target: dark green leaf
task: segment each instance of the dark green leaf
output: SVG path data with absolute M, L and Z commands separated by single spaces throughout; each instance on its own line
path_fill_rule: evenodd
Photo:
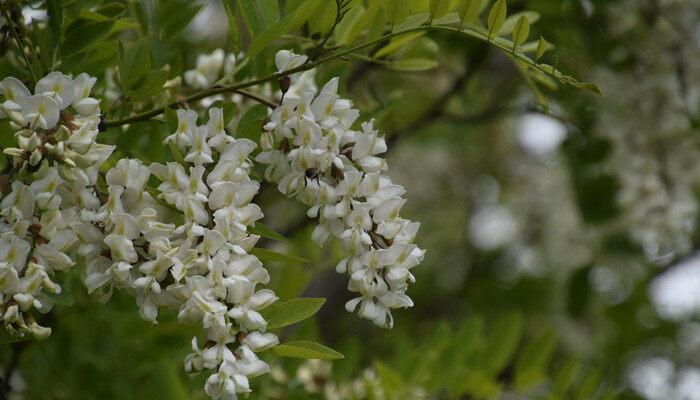
M 127 91 L 132 88 L 135 83 L 150 71 L 150 58 L 148 44 L 145 39 L 141 39 L 129 48 L 124 48 L 120 61 L 119 68 L 121 86 L 123 90 Z
M 262 127 L 267 117 L 267 107 L 258 103 L 245 112 L 238 124 L 235 136 L 239 138 L 247 138 L 257 140 L 262 132 Z
M 111 20 L 97 21 L 93 21 L 82 19 L 78 19 L 66 28 L 65 37 L 61 50 L 64 56 L 72 55 L 84 49 L 109 33 L 115 22 Z
M 255 36 L 249 50 L 249 55 L 251 58 L 257 55 L 274 41 L 279 38 L 284 34 L 295 30 L 299 28 L 312 17 L 319 7 L 324 4 L 324 0 L 306 0 L 303 4 L 298 7 L 290 14 L 285 16 L 272 26 Z

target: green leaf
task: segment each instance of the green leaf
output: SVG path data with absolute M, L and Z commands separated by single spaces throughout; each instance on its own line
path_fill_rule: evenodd
M 113 3 L 108 3 L 101 6 L 95 9 L 94 11 L 99 14 L 105 16 L 109 18 L 115 18 L 121 15 L 125 10 L 124 4 L 116 2 L 111 2 Z
M 383 3 L 386 18 L 392 28 L 392 30 L 408 18 L 410 13 L 410 9 L 405 0 L 379 0 L 384 2 Z
M 132 91 L 131 97 L 135 100 L 143 100 L 155 97 L 160 93 L 165 83 L 168 79 L 169 71 L 165 69 L 151 71 L 132 85 Z
M 488 15 L 487 22 L 487 27 L 489 31 L 488 39 L 491 40 L 491 39 L 499 34 L 505 22 L 507 13 L 507 5 L 505 0 L 497 0 L 491 9 Z
M 447 13 L 449 9 L 450 1 L 448 0 L 430 0 L 429 8 L 430 10 L 430 18 L 433 20 L 442 16 Z
M 295 298 L 278 304 L 266 310 L 263 315 L 268 322 L 267 329 L 274 329 L 286 326 L 300 322 L 314 315 L 322 307 L 326 300 L 323 298 Z
M 519 313 L 509 313 L 500 318 L 493 327 L 488 338 L 489 341 L 485 350 L 485 357 L 483 361 L 483 369 L 493 374 L 498 374 L 507 365 L 516 349 L 521 337 L 522 331 L 522 315 Z
M 124 49 L 120 41 L 120 60 L 119 69 L 121 88 L 126 91 L 132 88 L 135 83 L 150 71 L 150 58 L 148 44 L 146 39 L 141 39 L 128 49 Z
M 558 369 L 554 378 L 553 389 L 554 393 L 558 394 L 563 396 L 576 381 L 580 371 L 581 371 L 581 362 L 572 358 L 565 362 L 563 366 Z
M 349 10 L 337 26 L 334 33 L 335 37 L 335 42 L 340 46 L 352 43 L 370 20 L 367 18 L 363 18 L 367 10 L 361 5 L 356 5 Z
M 309 341 L 294 341 L 275 346 L 271 349 L 273 353 L 279 356 L 286 357 L 309 359 L 336 360 L 344 358 L 343 354 L 336 351 L 321 344 Z
M 264 22 L 265 26 L 271 26 L 279 20 L 280 16 L 280 12 L 279 7 L 278 0 L 257 0 L 257 2 L 263 22 Z
M 394 32 L 400 32 L 413 29 L 418 27 L 422 25 L 430 18 L 430 14 L 426 12 L 410 15 L 406 20 L 395 28 Z
M 241 138 L 247 138 L 256 140 L 260 136 L 264 122 L 267 118 L 267 107 L 261 104 L 257 104 L 245 112 L 238 124 L 235 136 Z
M 527 20 L 530 26 L 536 23 L 541 17 L 539 13 L 532 11 L 521 11 L 513 14 L 507 17 L 501 30 L 499 34 L 503 36 L 510 34 L 512 34 L 518 21 L 523 15 Z
M 63 13 L 63 8 L 60 0 L 49 0 L 46 2 L 47 8 L 48 20 L 48 24 L 51 32 L 54 39 L 54 43 L 60 42 L 64 16 Z
M 548 49 L 548 47 L 549 43 L 541 36 L 540 37 L 537 46 L 535 54 L 535 59 L 538 60 L 541 58 Z
M 252 248 L 249 254 L 253 254 L 265 263 L 269 262 L 292 263 L 305 263 L 309 261 L 297 256 L 276 252 L 268 249 L 258 248 Z
M 235 116 L 237 107 L 235 103 L 231 101 L 230 101 L 222 103 L 218 106 L 223 109 L 224 119 L 224 125 L 227 126 Z
M 400 373 L 385 363 L 378 360 L 374 360 L 373 365 L 379 377 L 384 389 L 389 393 L 396 395 L 402 392 L 406 387 L 404 380 Z
M 424 35 L 425 33 L 423 30 L 418 32 L 414 32 L 398 36 L 391 40 L 391 42 L 385 46 L 379 49 L 372 57 L 379 58 L 388 55 L 398 50 L 413 40 Z
M 63 55 L 68 56 L 80 52 L 110 32 L 114 24 L 114 20 L 93 21 L 79 18 L 66 28 L 65 37 L 61 49 Z
M 248 29 L 248 34 L 253 37 L 260 33 L 264 28 L 264 26 L 258 13 L 256 7 L 255 0 L 235 0 L 237 8 L 245 22 Z
M 176 111 L 170 108 L 165 108 L 165 112 L 164 112 L 166 123 L 168 127 L 168 132 L 173 133 L 177 130 L 178 124 L 178 119 Z
M 587 374 L 582 381 L 576 390 L 576 394 L 575 398 L 579 400 L 584 400 L 593 398 L 597 390 L 600 383 L 601 377 L 601 373 L 598 369 L 594 369 Z
M 546 368 L 549 363 L 557 342 L 557 336 L 555 331 L 550 329 L 528 344 L 524 349 L 515 364 L 515 385 L 519 388 L 526 388 L 537 384 L 546 378 Z
M 319 7 L 324 4 L 324 0 L 305 0 L 303 4 L 298 7 L 291 13 L 282 18 L 275 24 L 254 37 L 249 50 L 249 57 L 253 58 L 268 46 L 275 40 L 279 38 L 284 34 L 295 30 L 299 28 L 312 17 Z
M 439 65 L 437 61 L 431 59 L 421 58 L 412 58 L 410 59 L 403 59 L 395 61 L 385 62 L 384 65 L 391 69 L 399 71 L 412 72 L 416 72 L 423 71 L 435 68 Z
M 0 344 L 7 344 L 25 341 L 29 340 L 32 338 L 30 336 L 26 335 L 23 337 L 18 336 L 14 335 L 1 326 L 0 328 Z
M 231 2 L 225 1 L 224 4 L 227 16 L 229 31 L 229 37 L 231 38 L 232 46 L 240 51 L 241 48 L 241 36 L 240 36 L 238 24 L 234 10 L 234 6 Z
M 186 1 L 180 1 L 168 0 L 163 8 L 161 12 L 164 16 L 159 33 L 159 39 L 172 39 L 182 34 L 195 17 L 201 10 L 203 8 L 203 4 L 198 4 L 194 2 Z
M 457 9 L 460 19 L 460 28 L 466 23 L 475 20 L 478 16 L 481 10 L 481 0 L 461 0 L 458 5 Z
M 523 44 L 527 39 L 529 35 L 530 28 L 530 24 L 527 18 L 523 15 L 524 16 L 520 16 L 515 25 L 512 36 L 513 36 L 514 48 L 519 45 Z
M 255 222 L 255 225 L 249 228 L 249 232 L 260 236 L 274 240 L 281 241 L 286 241 L 285 237 L 278 233 L 268 226 L 260 222 Z

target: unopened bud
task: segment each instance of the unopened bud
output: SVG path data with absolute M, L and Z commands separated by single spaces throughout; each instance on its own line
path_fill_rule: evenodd
M 281 90 L 283 94 L 287 92 L 289 90 L 291 83 L 291 79 L 288 75 L 284 77 L 279 80 L 280 91 Z

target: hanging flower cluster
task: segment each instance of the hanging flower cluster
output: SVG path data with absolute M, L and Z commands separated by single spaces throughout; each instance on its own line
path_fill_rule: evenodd
M 38 81 L 33 95 L 18 79 L 10 77 L 4 79 L 0 85 L 5 101 L 0 105 L 3 115 L 8 117 L 19 147 L 5 149 L 4 153 L 10 156 L 7 167 L 0 177 L 0 188 L 3 196 L 0 202 L 0 320 L 6 329 L 21 336 L 30 334 L 40 339 L 48 337 L 51 328 L 41 327 L 30 310 L 46 313 L 51 310 L 55 301 L 50 295 L 60 294 L 61 288 L 53 279 L 56 271 L 66 271 L 76 264 L 76 257 L 92 253 L 93 247 L 85 244 L 87 232 L 83 229 L 87 212 L 100 206 L 99 194 L 96 189 L 99 167 L 110 155 L 115 147 L 95 143 L 100 119 L 99 101 L 89 96 L 96 79 L 82 73 L 73 79 L 58 72 L 53 72 Z
M 403 218 L 399 214 L 406 200 L 401 197 L 405 191 L 403 187 L 394 183 L 384 173 L 387 168 L 385 160 L 378 156 L 387 150 L 385 141 L 374 128 L 372 121 L 363 123 L 361 132 L 350 129 L 359 116 L 359 111 L 353 108 L 350 100 L 340 98 L 337 93 L 338 81 L 335 77 L 318 92 L 306 91 L 299 97 L 285 97 L 279 107 L 274 110 L 261 139 L 262 152 L 255 159 L 268 166 L 265 173 L 266 179 L 276 182 L 281 193 L 295 197 L 309 207 L 308 216 L 320 220 L 313 233 L 313 240 L 322 245 L 332 235 L 340 239 L 347 256 L 335 268 L 340 273 L 347 273 L 350 277 L 348 289 L 360 295 L 345 304 L 349 312 L 357 311 L 359 315 L 382 327 L 393 327 L 392 309 L 413 306 L 413 301 L 405 294 L 409 283 L 415 280 L 410 270 L 421 262 L 425 252 L 412 243 L 420 225 Z M 286 52 L 279 52 L 276 59 L 279 70 L 287 70 L 304 62 L 305 58 Z
M 94 216 L 105 229 L 104 243 L 108 249 L 103 255 L 88 261 L 86 284 L 91 291 L 105 285 L 127 288 L 135 294 L 143 318 L 155 323 L 159 308 L 177 309 L 180 322 L 200 324 L 206 333 L 206 343 L 200 348 L 195 337 L 192 341 L 192 352 L 185 360 L 185 369 L 192 374 L 206 369 L 214 371 L 207 381 L 205 391 L 214 398 L 236 398 L 236 394 L 250 392 L 248 378 L 266 373 L 270 368 L 254 354 L 278 343 L 276 335 L 265 332 L 266 322 L 259 312 L 278 299 L 270 289 L 258 289 L 256 285 L 269 283 L 269 274 L 256 257 L 248 253 L 260 237 L 248 233 L 248 227 L 263 216 L 259 207 L 250 201 L 259 190 L 259 183 L 250 179 L 249 174 L 252 164 L 248 157 L 256 145 L 250 140 L 233 138 L 224 131 L 223 110 L 212 107 L 208 124 L 197 127 L 197 112 L 190 110 L 178 110 L 178 129 L 165 141 L 174 143 L 184 155 L 184 163 L 154 164 L 148 167 L 136 160 L 121 160 L 105 175 L 110 197 Z M 151 173 L 160 180 L 157 197 L 176 210 L 182 224 L 163 223 L 157 202 L 145 188 Z
M 268 372 L 270 367 L 255 354 L 279 343 L 276 335 L 266 332 L 267 322 L 260 312 L 278 299 L 272 290 L 259 288 L 271 280 L 267 271 L 251 250 L 260 238 L 249 230 L 264 214 L 252 200 L 261 185 L 250 177 L 256 142 L 227 135 L 223 109 L 211 107 L 207 124 L 198 126 L 195 110 L 177 110 L 177 130 L 165 139 L 180 162 L 146 165 L 137 159 L 120 159 L 109 170 L 103 166 L 115 147 L 96 143 L 101 118 L 100 101 L 89 96 L 96 79 L 84 74 L 73 78 L 54 71 L 37 82 L 34 95 L 16 78 L 7 78 L 0 83 L 3 99 L 0 110 L 15 131 L 18 147 L 3 150 L 10 160 L 0 175 L 0 322 L 15 334 L 47 338 L 52 330 L 39 324 L 33 311 L 49 312 L 62 288 L 55 281 L 55 271 L 65 271 L 76 265 L 85 266 L 82 275 L 87 290 L 108 299 L 116 287 L 134 295 L 143 319 L 156 323 L 161 309 L 175 310 L 181 322 L 201 325 L 207 337 L 201 348 L 196 337 L 192 339 L 192 352 L 185 358 L 185 368 L 189 373 L 211 370 L 204 389 L 213 398 L 236 399 L 238 394 L 250 392 L 249 379 Z M 312 238 L 321 245 L 332 235 L 340 239 L 347 254 L 335 269 L 350 276 L 349 289 L 359 295 L 345 306 L 385 328 L 394 325 L 390 309 L 413 305 L 406 293 L 407 285 L 415 279 L 409 270 L 421 261 L 425 252 L 412 243 L 420 224 L 399 217 L 404 189 L 385 176 L 386 162 L 378 156 L 387 146 L 370 122 L 362 124 L 362 132 L 350 129 L 359 115 L 349 100 L 338 98 L 335 78 L 316 95 L 316 86 L 294 74 L 281 105 L 273 111 L 261 137 L 263 150 L 256 159 L 267 165 L 266 178 L 277 182 L 281 191 L 310 205 L 308 216 L 320 219 Z M 209 85 L 221 71 L 224 53 L 198 59 L 198 70 L 185 73 L 185 79 L 194 86 Z M 280 71 L 302 66 L 306 58 L 284 50 L 275 57 Z M 160 183 L 157 189 L 147 186 L 152 174 Z

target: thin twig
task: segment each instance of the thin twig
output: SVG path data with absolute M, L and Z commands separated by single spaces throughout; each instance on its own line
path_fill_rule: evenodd
M 235 90 L 234 92 L 258 102 L 274 110 L 277 106 L 276 104 L 264 98 L 243 90 Z
M 214 95 L 234 92 L 238 90 L 275 80 L 300 72 L 309 70 L 334 59 L 344 56 L 394 37 L 414 32 L 428 30 L 443 31 L 462 34 L 488 42 L 510 56 L 547 75 L 555 78 L 561 82 L 576 87 L 577 83 L 573 79 L 562 74 L 553 67 L 538 63 L 522 53 L 511 54 L 509 47 L 494 40 L 490 40 L 484 35 L 476 31 L 468 29 L 460 30 L 456 28 L 441 26 L 421 26 L 387 34 L 375 39 L 332 54 L 316 61 L 310 61 L 300 66 L 261 78 L 233 85 L 209 88 L 196 93 L 186 98 L 185 102 L 193 102 Z M 105 121 L 104 128 L 114 127 L 150 119 L 156 116 L 163 114 L 166 108 L 176 108 L 180 102 L 174 102 L 169 105 L 141 113 L 124 119 Z

